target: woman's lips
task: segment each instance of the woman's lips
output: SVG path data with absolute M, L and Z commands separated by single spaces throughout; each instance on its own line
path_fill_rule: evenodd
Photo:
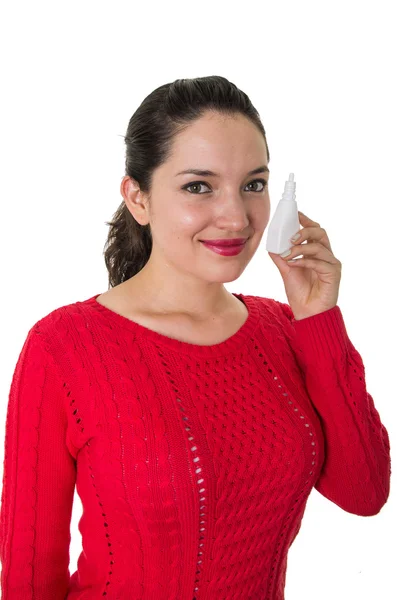
M 233 256 L 238 254 L 243 251 L 245 246 L 246 240 L 244 242 L 236 245 L 217 245 L 212 243 L 204 242 L 202 241 L 203 245 L 214 252 L 221 255 L 228 256 Z

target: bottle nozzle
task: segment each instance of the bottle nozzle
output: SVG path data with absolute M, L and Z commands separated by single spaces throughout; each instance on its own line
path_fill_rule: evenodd
M 283 192 L 282 200 L 296 201 L 295 200 L 295 195 L 296 183 L 294 180 L 294 173 L 290 173 L 289 178 L 285 183 L 284 194 Z

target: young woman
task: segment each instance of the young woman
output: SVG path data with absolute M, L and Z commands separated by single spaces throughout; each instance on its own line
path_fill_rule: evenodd
M 238 279 L 255 254 L 270 218 L 269 151 L 261 118 L 245 93 L 222 76 L 178 80 L 155 89 L 132 116 L 126 134 L 126 170 L 120 187 L 123 200 L 112 220 L 104 256 L 109 275 L 108 291 L 56 309 L 33 325 L 22 348 L 11 385 L 7 416 L 1 518 L 2 600 L 92 600 L 104 597 L 116 600 L 283 600 L 288 551 L 300 528 L 308 497 L 313 488 L 347 512 L 364 516 L 376 515 L 388 499 L 390 478 L 389 437 L 366 387 L 363 361 L 348 336 L 337 302 L 342 264 L 333 254 L 326 230 L 300 212 L 301 234 L 288 258 L 270 254 L 283 279 L 289 305 L 270 298 L 228 292 L 223 284 Z M 69 573 L 70 523 L 75 486 L 84 508 L 79 524 L 83 547 L 75 573 Z M 286 262 L 301 255 L 300 263 Z

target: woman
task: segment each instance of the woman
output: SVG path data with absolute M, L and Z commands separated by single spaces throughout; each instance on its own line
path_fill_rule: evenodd
M 361 516 L 376 515 L 388 499 L 390 478 L 389 436 L 366 389 L 363 361 L 348 337 L 337 301 L 342 265 L 334 256 L 325 230 L 300 212 L 301 235 L 288 258 L 270 254 L 283 279 L 289 305 L 267 298 L 227 292 L 223 283 L 238 279 L 256 252 L 270 217 L 268 145 L 260 116 L 245 93 L 222 76 L 178 80 L 160 87 L 147 97 L 129 121 L 126 137 L 126 173 L 120 188 L 124 200 L 112 219 L 104 257 L 109 274 L 109 290 L 85 300 L 57 308 L 33 325 L 21 351 L 12 381 L 7 415 L 1 519 L 2 600 L 92 600 L 103 596 L 120 600 L 283 600 L 288 551 L 298 532 L 312 487 L 346 511 Z M 75 485 L 84 509 L 79 525 L 83 547 L 76 572 L 69 576 L 70 522 Z M 203 241 L 230 241 L 239 238 L 240 251 L 227 255 Z M 301 263 L 286 262 L 301 255 Z

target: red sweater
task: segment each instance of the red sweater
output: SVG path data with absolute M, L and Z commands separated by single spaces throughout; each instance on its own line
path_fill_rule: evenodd
M 104 596 L 113 600 L 283 600 L 286 577 L 287 553 L 299 530 L 309 494 L 313 488 L 343 510 L 360 516 L 376 516 L 388 499 L 391 469 L 389 438 L 366 387 L 363 361 L 348 337 L 339 307 L 296 322 L 289 306 L 272 299 L 234 293 L 248 307 L 249 317 L 235 334 L 217 345 L 201 346 L 166 337 L 113 312 L 96 301 L 96 297 L 57 308 L 33 325 L 23 346 L 12 379 L 7 413 L 0 530 L 1 587 L 4 600 L 96 600 Z M 83 547 L 76 572 L 69 574 L 70 523 L 75 486 L 84 510 L 79 523 Z

